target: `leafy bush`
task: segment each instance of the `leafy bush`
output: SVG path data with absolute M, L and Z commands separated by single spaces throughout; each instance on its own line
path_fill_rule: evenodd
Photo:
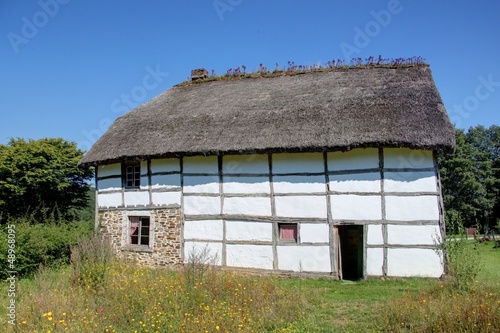
M 53 220 L 42 223 L 37 223 L 31 219 L 10 219 L 7 224 L 0 226 L 0 279 L 6 278 L 7 271 L 16 271 L 20 277 L 31 275 L 36 272 L 39 266 L 56 267 L 69 263 L 70 255 L 70 245 L 76 244 L 78 238 L 92 233 L 93 223 L 87 222 L 57 222 Z M 7 260 L 8 252 L 8 229 L 10 225 L 15 232 L 15 256 L 14 269 L 10 268 Z

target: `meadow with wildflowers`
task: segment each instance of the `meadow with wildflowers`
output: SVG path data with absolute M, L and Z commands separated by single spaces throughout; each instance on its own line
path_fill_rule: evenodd
M 334 281 L 326 278 L 316 279 L 295 277 L 291 278 L 242 274 L 195 262 L 175 271 L 140 267 L 112 260 L 103 268 L 97 265 L 108 258 L 103 251 L 97 251 L 99 260 L 84 251 L 77 256 L 73 256 L 71 265 L 60 269 L 41 268 L 34 277 L 20 280 L 18 284 L 17 317 L 15 327 L 2 320 L 0 330 L 6 332 L 56 333 L 61 332 L 114 332 L 119 333 L 138 332 L 309 332 L 313 333 L 330 332 L 497 332 L 500 325 L 500 253 L 490 243 L 476 244 L 482 258 L 480 272 L 474 282 L 466 289 L 457 289 L 455 284 L 447 279 L 440 280 L 419 278 L 399 279 L 371 279 L 359 281 Z M 5 310 L 0 308 L 0 315 L 5 319 Z M 91 270 L 93 264 L 97 269 Z

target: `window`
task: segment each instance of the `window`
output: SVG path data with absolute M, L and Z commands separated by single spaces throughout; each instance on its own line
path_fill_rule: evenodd
M 290 242 L 297 242 L 297 224 L 284 224 L 280 223 L 279 225 L 278 223 L 279 235 L 279 241 Z
M 130 244 L 137 245 L 142 245 L 149 246 L 150 232 L 150 221 L 149 217 L 129 216 L 130 224 Z
M 135 163 L 131 164 L 126 164 L 124 169 L 125 177 L 125 186 L 128 187 L 139 187 L 140 185 L 140 180 L 141 176 L 140 171 L 141 170 L 140 166 L 140 162 Z

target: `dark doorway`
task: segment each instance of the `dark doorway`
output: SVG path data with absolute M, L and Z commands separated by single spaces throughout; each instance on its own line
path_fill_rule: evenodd
M 340 246 L 340 267 L 342 271 L 342 275 L 343 279 L 352 280 L 357 280 L 363 277 L 363 225 L 341 225 L 337 226 L 339 234 Z

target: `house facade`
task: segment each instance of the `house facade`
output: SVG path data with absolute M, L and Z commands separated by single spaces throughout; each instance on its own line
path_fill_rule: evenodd
M 83 158 L 81 164 L 94 166 L 96 170 L 97 208 L 96 228 L 108 237 L 121 257 L 147 266 L 174 266 L 186 262 L 191 254 L 204 250 L 212 256 L 215 264 L 235 269 L 332 276 L 336 278 L 356 279 L 372 276 L 419 276 L 440 277 L 444 271 L 442 256 L 436 245 L 446 234 L 436 151 L 454 149 L 454 132 L 426 64 L 412 66 L 356 68 L 288 75 L 203 82 L 174 87 L 147 103 L 119 118 Z

